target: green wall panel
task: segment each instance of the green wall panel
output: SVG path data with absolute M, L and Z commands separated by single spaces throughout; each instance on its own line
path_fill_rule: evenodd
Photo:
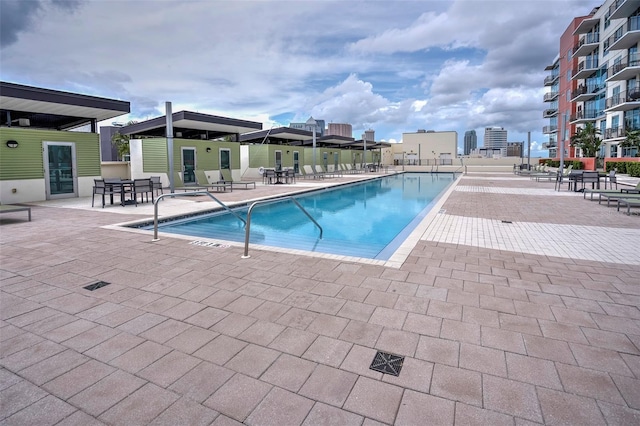
M 168 168 L 167 153 L 166 139 L 152 139 L 142 139 L 143 171 L 146 173 L 166 173 Z
M 219 170 L 219 149 L 229 149 L 231 153 L 231 165 L 232 169 L 240 169 L 240 145 L 236 142 L 232 142 L 201 140 L 181 139 L 174 138 L 173 143 L 174 169 L 177 171 L 181 171 L 182 151 L 183 147 L 195 148 L 196 152 L 196 163 L 198 170 Z M 143 170 L 150 173 L 159 172 L 168 172 L 168 161 L 166 149 L 166 138 L 150 138 L 143 140 Z M 206 148 L 211 148 L 208 153 Z
M 100 156 L 99 135 L 94 133 L 47 130 L 39 130 L 27 128 L 17 128 L 1 127 L 0 132 L 0 180 L 44 179 L 44 170 L 42 146 L 43 141 L 56 142 L 71 142 L 75 143 L 77 163 L 77 177 L 92 176 L 99 176 L 101 172 L 100 163 Z M 16 148 L 9 148 L 5 145 L 7 140 L 16 140 L 20 145 Z

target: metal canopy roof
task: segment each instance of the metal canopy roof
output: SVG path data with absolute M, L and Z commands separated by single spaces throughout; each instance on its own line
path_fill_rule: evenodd
M 262 129 L 262 123 L 217 116 L 206 114 L 187 111 L 181 111 L 172 114 L 174 137 L 189 139 L 213 139 L 233 134 L 239 134 Z M 124 135 L 166 137 L 166 116 L 161 116 L 156 118 L 125 126 L 119 129 L 119 133 Z
M 293 141 L 301 141 L 313 136 L 312 132 L 304 130 L 287 127 L 280 127 L 242 134 L 240 137 L 240 142 L 251 143 L 262 143 L 264 142 L 274 144 L 289 144 Z
M 316 146 L 327 147 L 333 147 L 337 148 L 341 147 L 345 147 L 354 142 L 353 138 L 335 135 L 327 135 L 325 136 L 316 138 Z M 307 139 L 292 144 L 292 145 L 309 146 L 313 145 L 313 138 Z
M 0 82 L 0 120 L 3 125 L 21 126 L 39 128 L 63 130 L 81 126 L 90 122 L 107 120 L 130 112 L 130 102 L 111 99 L 22 85 L 8 82 Z M 9 117 L 11 122 L 7 122 Z

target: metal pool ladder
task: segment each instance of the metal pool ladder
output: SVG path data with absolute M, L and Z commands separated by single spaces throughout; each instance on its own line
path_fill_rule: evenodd
M 232 214 L 246 225 L 248 224 L 243 218 L 215 197 L 208 191 L 189 191 L 191 192 L 163 194 L 157 197 L 154 202 L 154 237 L 152 241 L 159 241 L 158 234 L 158 203 L 162 198 L 167 197 L 187 196 L 198 195 L 207 195 L 223 207 L 227 211 Z
M 262 200 L 252 203 L 247 212 L 247 216 L 245 230 L 245 239 L 243 259 L 250 258 L 248 253 L 249 247 L 250 227 L 251 219 L 251 215 L 253 210 L 256 205 L 265 204 L 271 203 L 283 200 L 290 200 L 320 229 L 320 234 L 319 238 L 321 239 L 323 234 L 323 229 L 318 223 L 302 206 L 294 197 L 290 196 L 285 196 L 283 197 L 279 197 L 276 199 L 266 200 Z

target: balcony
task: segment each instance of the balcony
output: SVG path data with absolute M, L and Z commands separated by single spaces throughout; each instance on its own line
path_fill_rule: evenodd
M 577 57 L 586 56 L 596 50 L 599 45 L 600 40 L 599 33 L 589 33 L 582 37 L 579 41 L 573 48 L 573 57 Z
M 544 78 L 544 86 L 551 86 L 558 81 L 559 78 L 559 74 L 554 74 L 556 75 L 550 75 Z
M 578 124 L 582 123 L 591 122 L 599 118 L 604 116 L 604 111 L 586 110 L 588 111 L 578 111 L 574 114 L 571 115 L 570 120 L 570 124 Z
M 545 93 L 544 98 L 544 102 L 551 102 L 558 98 L 559 94 L 556 90 L 555 92 L 551 92 Z
M 556 108 L 548 108 L 550 109 L 545 109 L 543 112 L 543 118 L 550 118 L 556 116 L 558 113 L 558 109 Z
M 543 150 L 552 149 L 556 148 L 557 147 L 557 143 L 555 142 L 543 142 L 541 146 Z
M 617 126 L 619 127 L 605 129 L 604 135 L 603 136 L 603 140 L 607 140 L 618 139 L 625 137 L 625 130 L 623 126 Z
M 571 98 L 571 102 L 583 102 L 590 99 L 594 98 L 604 87 L 593 85 L 586 86 L 582 84 L 577 87 L 577 89 L 572 92 Z
M 572 80 L 581 79 L 585 79 L 595 73 L 598 69 L 599 65 L 598 58 L 594 57 L 590 57 L 585 60 L 580 62 L 578 65 L 578 69 L 573 71 Z
M 640 107 L 640 89 L 636 88 L 631 88 L 626 93 L 618 94 L 606 99 L 605 106 L 605 112 L 625 111 L 633 109 Z
M 589 33 L 600 21 L 600 19 L 598 18 L 589 17 L 589 18 L 584 19 L 576 28 L 573 33 L 573 35 L 584 34 Z
M 640 63 L 635 56 L 630 57 L 632 58 L 625 57 L 619 62 L 614 64 L 608 68 L 607 73 L 608 77 L 606 81 L 608 82 L 613 81 L 622 81 L 630 79 L 636 76 L 640 71 Z
M 556 133 L 558 128 L 558 126 L 556 125 L 549 125 L 543 127 L 543 133 L 545 134 L 549 134 Z
M 609 11 L 611 20 L 623 18 L 627 17 L 633 13 L 638 7 L 638 0 L 617 0 L 610 6 Z
M 626 23 L 621 26 L 610 39 L 611 39 L 610 50 L 625 50 L 637 44 L 640 40 L 640 16 L 635 16 L 628 19 Z

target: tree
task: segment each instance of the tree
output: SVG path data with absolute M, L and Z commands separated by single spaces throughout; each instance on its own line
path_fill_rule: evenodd
M 115 146 L 117 150 L 118 158 L 122 158 L 130 153 L 129 146 L 130 135 L 124 135 L 117 131 L 112 137 L 111 142 Z M 125 126 L 137 123 L 135 121 L 130 121 L 125 124 Z
M 632 130 L 626 130 L 626 136 L 625 140 L 621 141 L 619 144 L 620 147 L 627 148 L 637 148 L 638 154 L 637 152 L 636 156 L 640 156 L 640 129 L 634 129 Z
M 601 145 L 602 141 L 599 137 L 600 131 L 593 122 L 587 122 L 583 128 L 578 128 L 575 133 L 571 138 L 571 146 L 573 146 L 581 149 L 584 157 L 596 157 Z

